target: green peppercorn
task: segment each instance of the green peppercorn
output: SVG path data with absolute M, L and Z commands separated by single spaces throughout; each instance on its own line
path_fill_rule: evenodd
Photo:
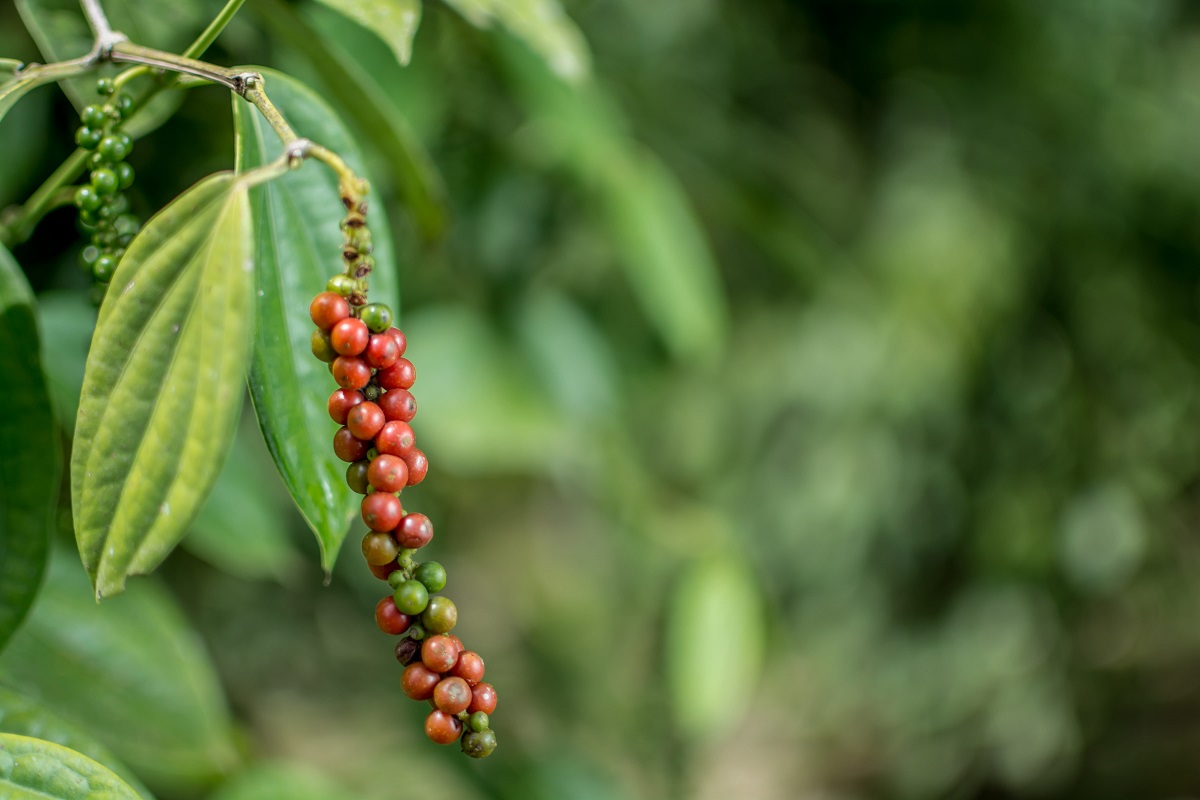
M 96 88 L 97 93 L 102 96 L 109 96 L 114 93 L 116 88 L 113 80 L 109 78 L 102 78 L 97 81 Z
M 461 748 L 464 753 L 473 758 L 484 758 L 490 755 L 495 750 L 497 743 L 495 734 L 492 730 L 476 731 L 472 730 L 463 735 L 461 742 Z
M 102 254 L 97 259 L 93 267 L 93 274 L 98 281 L 105 283 L 110 281 L 117 266 L 117 260 L 108 254 Z
M 470 715 L 469 722 L 470 729 L 476 732 L 481 732 L 489 729 L 489 717 L 484 711 L 477 711 Z
M 114 226 L 118 233 L 123 234 L 136 234 L 140 229 L 140 222 L 136 216 L 129 214 L 123 214 L 114 220 Z
M 311 349 L 314 356 L 320 361 L 331 364 L 337 359 L 339 355 L 334 349 L 330 339 L 329 332 L 318 330 L 312 334 L 311 341 Z
M 80 263 L 83 269 L 87 272 L 92 272 L 94 265 L 101 254 L 100 249 L 94 245 L 88 245 L 81 250 L 80 259 Z
M 85 149 L 92 150 L 96 149 L 101 142 L 103 135 L 102 131 L 85 125 L 80 127 L 76 130 L 75 139 L 77 145 Z
M 444 634 L 453 629 L 457 621 L 457 609 L 453 601 L 444 596 L 438 596 L 430 599 L 428 604 L 421 616 L 421 622 L 426 630 L 436 634 Z
M 115 135 L 110 134 L 100 139 L 98 145 L 95 146 L 98 152 L 108 161 L 114 163 L 123 161 L 129 153 L 129 148 L 120 136 L 128 137 L 123 134 Z
M 339 274 L 331 277 L 328 281 L 326 287 L 327 291 L 333 292 L 346 297 L 353 293 L 356 287 L 354 279 L 344 274 Z
M 84 126 L 96 129 L 102 128 L 107 120 L 107 116 L 103 107 L 96 105 L 87 105 L 81 112 L 81 121 Z
M 105 168 L 101 168 L 96 170 L 92 171 L 90 178 L 92 185 L 99 194 L 104 195 L 110 195 L 115 194 L 118 190 L 118 179 L 116 173 L 111 169 Z
M 419 564 L 414 573 L 414 579 L 422 583 L 431 594 L 441 591 L 445 587 L 447 580 L 446 570 L 439 562 L 429 561 Z
M 427 590 L 423 584 L 415 580 L 408 580 L 396 587 L 393 597 L 396 606 L 402 613 L 413 615 L 422 613 L 430 603 L 430 598 Z
M 379 303 L 374 303 L 364 306 L 360 311 L 359 316 L 371 332 L 382 333 L 391 327 L 393 316 L 391 310 L 387 305 Z
M 94 212 L 98 211 L 102 205 L 102 201 L 101 197 L 94 187 L 87 185 L 76 188 L 73 199 L 74 203 L 81 211 Z
M 122 92 L 115 97 L 112 102 L 113 106 L 121 118 L 128 117 L 133 109 L 133 99 L 127 94 Z
M 130 188 L 134 182 L 135 174 L 134 169 L 126 162 L 122 161 L 113 165 L 113 169 L 117 176 L 120 189 L 124 190 Z

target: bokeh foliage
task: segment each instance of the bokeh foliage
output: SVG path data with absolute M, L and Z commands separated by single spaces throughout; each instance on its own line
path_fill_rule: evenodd
M 578 2 L 565 5 L 590 47 L 591 78 L 562 79 L 507 21 L 483 31 L 439 3 L 426 3 L 408 67 L 382 41 L 322 4 L 250 2 L 208 55 L 215 62 L 268 64 L 316 86 L 360 137 L 392 220 L 420 413 L 414 425 L 434 468 L 405 502 L 437 521 L 436 557 L 447 565 L 465 630 L 499 689 L 501 749 L 480 765 L 427 745 L 369 612 L 381 589 L 352 557 L 322 590 L 318 553 L 294 514 L 285 531 L 239 530 L 237 521 L 281 516 L 288 500 L 247 425 L 201 534 L 163 568 L 170 595 L 143 581 L 129 589 L 197 628 L 241 730 L 240 756 L 197 765 L 193 783 L 143 770 L 121 734 L 27 675 L 22 638 L 53 622 L 56 605 L 43 599 L 0 663 L 1 674 L 112 749 L 164 798 L 194 794 L 227 774 L 218 796 L 267 797 L 297 783 L 289 763 L 320 771 L 350 797 L 400 797 L 440 788 L 446 796 L 520 798 L 898 798 L 1169 797 L 1200 793 L 1193 762 L 1200 743 L 1200 549 L 1195 536 L 1200 468 L 1197 298 L 1200 190 L 1200 17 L 1190 5 L 1163 0 L 683 2 Z M 178 115 L 138 144 L 136 202 L 145 216 L 206 173 L 232 164 L 231 122 L 224 90 L 191 90 Z M 83 341 L 72 218 L 57 211 L 14 253 L 42 298 L 50 389 L 68 403 Z M 71 107 L 51 89 L 37 89 L 0 126 L 0 186 L 0 205 L 21 201 L 70 150 Z M 0 5 L 0 53 L 33 59 L 37 52 L 8 4 Z M 261 566 L 230 568 L 240 537 Z M 205 719 L 225 720 L 226 704 L 206 699 Z M 107 649 L 120 653 L 124 624 L 115 620 Z M 257 459 L 262 480 L 248 485 L 244 463 Z

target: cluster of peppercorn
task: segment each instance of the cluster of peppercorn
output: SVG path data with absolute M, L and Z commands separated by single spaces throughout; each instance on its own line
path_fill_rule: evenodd
M 310 304 L 310 315 L 317 328 L 312 337 L 312 354 L 327 364 L 339 388 L 329 397 L 328 414 L 341 426 L 332 440 L 336 456 L 349 464 L 346 475 L 348 486 L 363 497 L 360 514 L 369 531 L 362 540 L 362 551 L 372 573 L 394 590 L 376 605 L 377 626 L 386 634 L 406 636 L 395 647 L 396 658 L 405 666 L 401 679 L 402 690 L 413 700 L 428 700 L 433 707 L 425 722 L 425 733 L 435 742 L 446 745 L 460 739 L 463 752 L 481 759 L 496 749 L 496 737 L 488 722 L 498 700 L 493 686 L 482 682 L 485 664 L 478 654 L 465 649 L 460 639 L 450 634 L 457 621 L 457 608 L 450 598 L 436 594 L 446 586 L 446 570 L 436 561 L 417 562 L 413 555 L 433 539 L 433 525 L 425 514 L 404 512 L 399 495 L 405 487 L 420 483 L 428 471 L 428 460 L 416 446 L 412 422 L 418 407 L 410 390 L 416 379 L 414 365 L 404 357 L 406 337 L 392 325 L 392 312 L 386 305 L 366 302 L 366 279 L 373 266 L 365 203 L 346 197 L 348 215 L 343 221 L 345 272 L 334 276 Z
M 90 152 L 87 163 L 90 169 L 89 182 L 76 188 L 73 199 L 79 211 L 78 225 L 90 240 L 81 253 L 81 266 L 94 277 L 97 286 L 96 299 L 101 299 L 126 248 L 140 228 L 139 220 L 129 212 L 129 201 L 123 192 L 134 182 L 134 170 L 125 160 L 132 150 L 132 138 L 119 128 L 133 109 L 133 102 L 126 93 L 117 93 L 112 79 L 104 78 L 97 82 L 97 93 L 109 99 L 102 105 L 88 105 L 81 112 L 81 125 L 76 132 L 76 144 Z

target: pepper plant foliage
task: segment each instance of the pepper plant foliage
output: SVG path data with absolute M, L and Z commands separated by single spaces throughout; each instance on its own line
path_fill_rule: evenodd
M 99 637 L 77 638 L 72 622 L 96 613 L 79 602 L 81 578 L 61 556 L 49 564 L 61 485 L 69 488 L 74 535 L 96 601 L 123 592 L 128 576 L 152 572 L 191 529 L 205 527 L 201 511 L 233 444 L 247 383 L 261 433 L 284 484 L 315 535 L 326 571 L 332 568 L 357 506 L 329 449 L 326 370 L 309 353 L 311 330 L 303 311 L 338 262 L 340 195 L 365 193 L 372 179 L 362 150 L 332 106 L 299 79 L 264 67 L 224 67 L 199 60 L 243 4 L 124 2 L 110 18 L 98 0 L 18 0 L 17 7 L 45 63 L 0 58 L 0 119 L 40 86 L 59 84 L 87 122 L 98 78 L 106 77 L 120 90 L 122 129 L 132 140 L 151 135 L 180 109 L 183 91 L 210 85 L 231 93 L 236 159 L 226 170 L 203 177 L 152 215 L 129 240 L 106 244 L 112 265 L 88 347 L 81 386 L 58 391 L 42 367 L 34 295 L 10 248 L 26 239 L 49 210 L 70 200 L 73 182 L 89 163 L 95 142 L 77 149 L 27 202 L 0 215 L 0 371 L 11 384 L 0 395 L 0 630 L 0 649 L 8 645 L 44 582 L 49 601 L 29 637 L 14 638 L 0 675 L 18 686 L 79 685 L 45 706 L 20 693 L 0 689 L 0 794 L 6 797 L 131 798 L 149 795 L 138 777 L 168 792 L 210 781 L 236 761 L 229 717 L 204 656 L 182 632 L 186 627 L 152 580 L 113 604 L 120 609 L 101 623 L 136 632 L 122 668 L 108 671 L 93 661 L 85 683 L 55 667 L 43 648 L 70 649 L 84 662 Z M 472 25 L 505 27 L 567 79 L 588 69 L 581 37 L 553 0 L 448 0 Z M 444 218 L 436 176 L 404 126 L 385 119 L 382 143 L 402 166 L 401 190 L 422 233 L 434 234 Z M 380 36 L 402 64 L 409 61 L 422 10 L 420 0 L 321 0 Z M 371 279 L 372 299 L 398 306 L 398 285 L 386 215 L 373 213 L 377 269 Z M 91 721 L 105 728 L 99 742 L 77 726 Z M 89 196 L 75 192 L 76 205 L 88 212 Z M 126 147 L 114 139 L 115 160 Z M 60 456 L 70 433 L 69 459 Z

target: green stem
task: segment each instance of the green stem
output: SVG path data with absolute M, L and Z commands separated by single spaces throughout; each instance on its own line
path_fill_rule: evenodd
M 223 85 L 240 95 L 244 95 L 246 88 L 246 79 L 255 73 L 247 73 L 214 65 L 194 59 L 157 50 L 128 42 L 120 42 L 113 46 L 109 59 L 115 63 L 129 63 L 190 75 Z
M 61 196 L 60 190 L 67 184 L 72 182 L 82 169 L 89 152 L 81 148 L 72 153 L 33 194 L 25 204 L 12 210 L 8 216 L 12 216 L 0 229 L 0 238 L 7 247 L 25 241 L 31 235 L 32 230 L 45 214 L 56 206 L 56 202 Z
M 215 40 L 242 6 L 246 0 L 229 0 L 218 14 L 194 42 L 184 51 L 183 56 L 189 58 L 199 58 Z

